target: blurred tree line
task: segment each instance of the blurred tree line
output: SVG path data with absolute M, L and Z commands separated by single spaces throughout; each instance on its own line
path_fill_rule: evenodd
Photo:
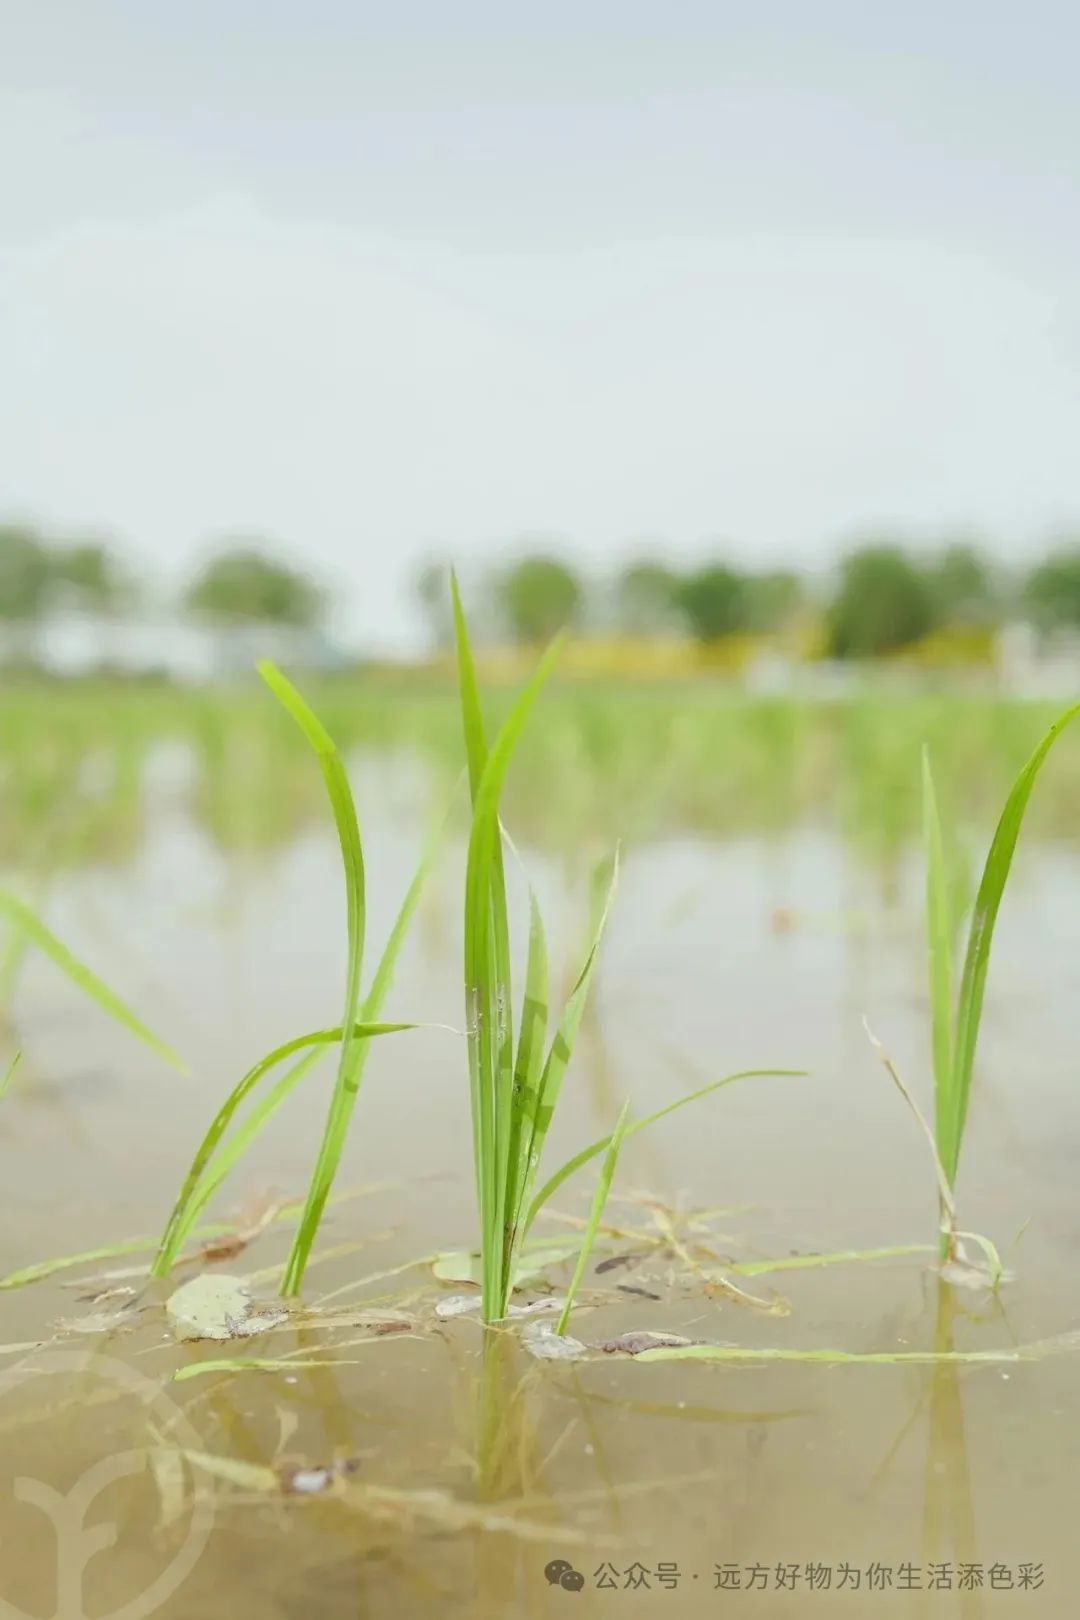
M 825 655 L 850 659 L 889 655 L 943 630 L 988 630 L 1010 620 L 1025 619 L 1044 634 L 1080 629 L 1080 544 L 1063 544 L 1022 574 L 996 566 L 973 542 L 951 542 L 930 553 L 886 538 L 855 545 L 827 576 L 740 567 L 720 557 L 682 570 L 659 558 L 636 558 L 604 581 L 591 581 L 556 554 L 539 549 L 487 574 L 470 602 L 478 627 L 491 639 L 540 644 L 561 628 L 630 638 L 686 636 L 707 644 L 730 636 L 779 635 L 813 627 L 816 647 Z M 57 611 L 81 611 L 105 618 L 136 612 L 147 606 L 138 583 L 106 541 L 58 542 L 25 525 L 0 525 L 0 624 L 29 631 Z M 324 620 L 329 595 L 304 572 L 275 559 L 257 538 L 226 543 L 192 577 L 173 604 L 194 620 L 214 626 L 263 625 L 315 630 Z M 433 643 L 443 647 L 452 635 L 445 563 L 426 566 L 417 578 L 415 596 Z
M 600 584 L 589 583 L 565 559 L 540 554 L 524 557 L 489 577 L 478 617 L 494 633 L 521 643 L 541 643 L 562 627 L 622 634 L 630 637 L 684 635 L 705 643 L 737 635 L 776 635 L 814 625 L 821 653 L 840 659 L 888 656 L 941 631 L 989 630 L 1011 620 L 1026 620 L 1043 633 L 1080 628 L 1080 545 L 1064 545 L 1023 573 L 1009 573 L 991 561 L 974 543 L 956 541 L 928 554 L 892 540 L 873 540 L 854 546 L 825 578 L 789 570 L 752 570 L 719 559 L 682 571 L 659 559 L 637 559 Z M 444 645 L 452 634 L 445 590 L 446 565 L 429 564 L 419 576 L 417 596 L 434 643 Z
M 96 540 L 69 544 L 47 539 L 27 525 L 0 525 L 0 624 L 31 629 L 56 612 L 79 611 L 108 619 L 146 608 L 144 593 L 108 543 Z M 178 606 L 194 619 L 220 626 L 265 624 L 312 629 L 324 618 L 326 594 L 304 573 L 275 560 L 257 540 L 230 543 L 198 570 L 181 593 Z

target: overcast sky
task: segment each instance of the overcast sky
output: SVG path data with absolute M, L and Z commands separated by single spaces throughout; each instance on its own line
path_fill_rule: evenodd
M 978 529 L 1005 555 L 1020 557 L 1080 516 L 1080 97 L 1080 14 L 1074 4 L 844 0 L 550 1 L 411 0 L 0 0 L 0 513 L 111 535 L 162 582 L 181 577 L 220 534 L 263 533 L 340 585 L 350 630 L 376 646 L 409 637 L 409 579 L 424 556 L 499 557 L 525 535 L 553 536 L 597 574 L 633 543 L 655 541 L 686 561 L 722 538 L 737 556 L 825 565 L 853 532 L 889 526 L 924 535 Z

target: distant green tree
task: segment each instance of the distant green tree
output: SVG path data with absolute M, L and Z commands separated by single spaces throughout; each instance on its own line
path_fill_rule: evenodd
M 109 547 L 99 542 L 85 542 L 55 550 L 51 561 L 52 584 L 57 596 L 72 602 L 86 611 L 107 615 L 118 611 L 130 602 L 132 595 L 131 583 Z
M 1032 569 L 1023 587 L 1023 602 L 1036 625 L 1044 631 L 1080 628 L 1080 546 L 1066 546 L 1053 553 Z
M 926 574 L 900 546 L 891 544 L 868 545 L 849 554 L 843 561 L 839 589 L 829 612 L 829 637 L 832 653 L 839 658 L 875 657 L 899 650 L 926 636 L 936 625 L 933 591 Z
M 450 570 L 448 564 L 432 561 L 423 565 L 415 576 L 413 595 L 426 623 L 430 641 L 434 647 L 441 648 L 452 644 L 454 632 L 449 580 Z
M 325 609 L 324 595 L 308 576 L 266 556 L 255 543 L 243 543 L 220 553 L 206 565 L 189 586 L 183 601 L 189 613 L 225 624 L 270 624 L 308 628 L 319 625 Z
M 583 608 L 584 594 L 579 578 L 567 565 L 551 557 L 535 556 L 525 558 L 511 566 L 496 582 L 496 601 L 500 614 L 514 639 L 524 644 L 535 644 L 547 640 L 559 630 L 577 621 Z
M 615 581 L 615 611 L 618 627 L 632 635 L 656 634 L 670 628 L 679 618 L 679 576 L 668 566 L 658 561 L 642 560 L 626 566 Z
M 748 576 L 746 583 L 747 621 L 749 629 L 761 632 L 778 631 L 790 622 L 802 602 L 804 593 L 803 583 L 798 574 L 788 570 L 776 570 Z
M 929 566 L 927 574 L 936 620 L 945 625 L 983 624 L 993 620 L 999 608 L 999 593 L 993 570 L 983 555 L 970 543 L 953 543 Z
M 678 603 L 695 637 L 703 643 L 747 629 L 749 622 L 750 599 L 745 575 L 723 564 L 713 563 L 681 578 L 678 588 Z
M 49 551 L 39 535 L 29 527 L 18 525 L 2 525 L 0 529 L 0 619 L 12 624 L 32 625 L 41 619 L 48 608 L 52 581 Z

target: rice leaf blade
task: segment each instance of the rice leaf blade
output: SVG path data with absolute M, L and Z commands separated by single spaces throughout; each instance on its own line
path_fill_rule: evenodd
M 21 1049 L 17 1049 L 9 1061 L 0 1079 L 0 1101 L 4 1098 L 10 1088 L 22 1057 Z
M 451 570 L 450 579 L 457 656 L 459 692 L 471 798 L 474 803 L 487 757 L 487 746 L 474 660 L 455 571 Z
M 952 1119 L 951 1096 L 953 1082 L 952 971 L 953 929 L 941 823 L 928 750 L 924 748 L 922 759 L 923 781 L 923 812 L 927 865 L 926 905 L 929 983 L 935 1099 L 935 1131 L 939 1155 L 944 1152 Z
M 626 1132 L 630 1106 L 628 1100 L 623 1106 L 608 1143 L 576 1262 L 556 1331 L 561 1336 L 566 1334 L 574 1301 L 583 1278 L 594 1246 L 600 1222 L 613 1180 L 618 1159 Z
M 956 1018 L 951 1116 L 942 1160 L 951 1185 L 955 1181 L 967 1114 L 991 948 L 996 921 L 1023 820 L 1034 784 L 1054 742 L 1080 711 L 1080 702 L 1067 708 L 1047 730 L 1011 789 L 991 844 L 975 900 L 959 990 Z
M 214 1152 L 240 1107 L 258 1084 L 271 1070 L 288 1058 L 313 1046 L 332 1045 L 342 1040 L 343 1032 L 340 1025 L 295 1037 L 270 1051 L 248 1070 L 220 1107 L 194 1157 L 161 1239 L 151 1271 L 152 1276 L 159 1277 L 167 1274 L 175 1260 L 190 1224 L 190 1205 Z M 381 1023 L 368 1026 L 356 1025 L 353 1032 L 355 1038 L 364 1039 L 406 1030 L 415 1026 L 403 1023 Z
M 530 928 L 525 987 L 514 1073 L 509 1166 L 510 1181 L 507 1192 L 507 1249 L 504 1265 L 512 1271 L 516 1232 L 523 1202 L 527 1192 L 536 1116 L 538 1106 L 548 1018 L 549 977 L 547 949 L 542 917 L 536 895 L 530 891 Z
M 175 1240 L 178 1247 L 183 1247 L 196 1220 L 284 1102 L 326 1050 L 322 1044 L 313 1047 L 285 1072 L 220 1146 L 210 1161 L 192 1193 L 185 1215 Z
M 618 876 L 618 854 L 617 850 L 612 860 L 605 894 L 592 942 L 582 969 L 567 1001 L 547 1057 L 541 1079 L 529 1159 L 530 1169 L 528 1194 L 535 1176 L 585 1010 L 602 939 L 613 898 Z
M 667 1346 L 645 1350 L 634 1358 L 639 1362 L 680 1361 L 733 1362 L 776 1361 L 849 1365 L 932 1365 L 942 1363 L 1009 1364 L 1032 1358 L 1024 1349 L 1001 1351 L 910 1351 L 858 1353 L 835 1349 L 807 1349 L 723 1345 L 699 1343 L 680 1346 Z
M 308 1256 L 336 1176 L 369 1050 L 368 1042 L 364 1041 L 355 1046 L 348 1081 L 335 1089 L 324 1138 L 324 1151 L 320 1153 L 312 1183 L 311 1214 L 307 1209 L 297 1232 L 282 1283 L 282 1295 L 290 1297 L 299 1291 Z M 370 986 L 359 1010 L 359 1025 L 375 1026 L 392 983 L 399 956 L 424 887 L 440 848 L 445 824 L 445 816 L 428 840 L 389 935 Z M 310 1241 L 305 1249 L 306 1229 L 310 1231 Z
M 293 1297 L 298 1291 L 340 1156 L 359 1081 L 362 1048 L 350 1033 L 358 1012 L 365 926 L 365 874 L 359 826 L 348 776 L 332 738 L 292 684 L 273 664 L 265 661 L 258 666 L 262 678 L 300 728 L 316 756 L 324 778 L 337 830 L 345 880 L 348 948 L 342 1025 L 343 1033 L 336 1081 L 303 1216 L 295 1235 L 282 1283 L 282 1297 Z
M 721 1078 L 682 1096 L 652 1113 L 635 1120 L 626 1127 L 625 1135 L 630 1136 L 649 1127 L 668 1115 L 730 1084 L 746 1079 L 770 1076 L 805 1078 L 805 1071 L 789 1069 L 755 1069 L 740 1071 Z M 538 1214 L 570 1176 L 609 1146 L 611 1139 L 610 1134 L 599 1139 L 580 1151 L 562 1165 L 544 1184 L 530 1202 L 525 1228 L 526 1232 L 530 1229 Z
M 156 1053 L 178 1072 L 186 1073 L 186 1064 L 167 1044 L 154 1034 L 114 992 L 54 934 L 29 906 L 8 891 L 0 890 L 0 912 L 67 976 L 69 980 L 112 1018 Z

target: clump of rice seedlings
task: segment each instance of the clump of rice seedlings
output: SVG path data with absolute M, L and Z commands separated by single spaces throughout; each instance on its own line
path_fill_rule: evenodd
M 983 867 L 968 928 L 958 992 L 953 997 L 953 963 L 958 922 L 944 850 L 944 839 L 928 751 L 923 753 L 923 811 L 927 864 L 926 904 L 934 1093 L 934 1130 L 922 1122 L 932 1145 L 939 1178 L 940 1253 L 943 1260 L 957 1261 L 957 1239 L 972 1238 L 988 1253 L 992 1274 L 1000 1278 L 1000 1261 L 988 1241 L 956 1230 L 955 1189 L 965 1131 L 994 930 L 1025 813 L 1035 781 L 1055 740 L 1080 710 L 1079 703 L 1065 710 L 1051 725 L 1020 772 L 1007 797 Z M 921 1122 L 917 1107 L 890 1066 L 890 1072 Z
M 437 850 L 438 836 L 430 840 L 404 899 L 365 997 L 360 990 L 366 916 L 364 862 L 356 809 L 345 768 L 333 740 L 292 684 L 270 663 L 259 664 L 261 676 L 302 731 L 315 754 L 325 782 L 337 830 L 345 879 L 348 951 L 343 1016 L 338 1026 L 301 1035 L 269 1052 L 246 1073 L 219 1110 L 197 1152 L 166 1227 L 151 1271 L 156 1277 L 168 1274 L 201 1212 L 263 1128 L 329 1045 L 338 1045 L 338 1067 L 320 1148 L 281 1283 L 282 1297 L 297 1296 L 340 1161 L 372 1038 L 415 1027 L 404 1023 L 382 1023 L 378 1019 L 404 939 Z M 225 1136 L 242 1104 L 274 1069 L 291 1057 L 297 1058 L 229 1136 Z
M 481 1316 L 487 1323 L 505 1318 L 526 1235 L 541 1208 L 572 1173 L 602 1151 L 608 1154 L 578 1269 L 583 1274 L 622 1140 L 680 1106 L 742 1076 L 727 1076 L 627 1126 L 625 1111 L 615 1132 L 579 1152 L 534 1193 L 544 1147 L 585 1010 L 617 874 L 617 858 L 607 865 L 604 896 L 587 956 L 548 1044 L 549 1001 L 547 948 L 542 918 L 535 896 L 530 896 L 530 925 L 520 1029 L 515 1047 L 509 926 L 499 807 L 509 763 L 531 709 L 559 654 L 559 638 L 550 646 L 509 711 L 489 749 L 486 738 L 473 656 L 456 580 L 451 581 L 463 729 L 472 804 L 465 891 L 464 970 L 474 1165 L 480 1229 Z M 754 1073 L 792 1073 L 766 1069 Z
M 112 1018 L 181 1073 L 185 1072 L 185 1063 L 169 1046 L 152 1032 L 116 994 L 52 932 L 31 907 L 11 893 L 0 889 L 0 914 L 8 920 L 11 930 L 4 959 L 6 967 L 18 959 L 28 945 L 36 946 L 79 989 Z

